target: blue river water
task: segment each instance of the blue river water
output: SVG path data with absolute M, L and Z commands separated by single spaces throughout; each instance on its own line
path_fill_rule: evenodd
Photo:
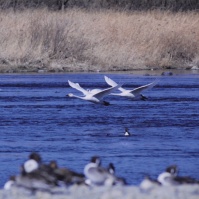
M 92 155 L 96 155 L 100 156 L 102 160 L 102 165 L 106 167 L 110 162 L 114 163 L 116 170 L 116 175 L 126 178 L 127 182 L 135 185 L 139 184 L 145 175 L 148 174 L 155 179 L 168 166 L 172 164 L 178 165 L 181 175 L 187 175 L 199 179 L 199 74 L 185 75 L 161 76 L 154 75 L 149 76 L 128 74 L 104 74 L 99 73 L 93 74 L 76 74 L 73 73 L 69 74 L 20 74 L 0 75 L 0 171 L 1 175 L 0 182 L 1 189 L 10 175 L 19 174 L 21 166 L 31 152 L 35 151 L 40 153 L 44 162 L 47 163 L 52 160 L 56 160 L 61 167 L 67 167 L 79 172 L 83 172 L 84 167 L 89 161 Z M 143 94 L 149 98 L 145 101 L 141 100 L 130 100 L 122 97 L 112 96 L 108 96 L 104 99 L 110 102 L 111 106 L 104 106 L 77 99 L 67 97 L 67 93 L 82 94 L 75 90 L 68 85 L 68 80 L 79 83 L 82 87 L 90 89 L 98 88 L 102 89 L 108 87 L 104 80 L 104 75 L 106 75 L 118 82 L 123 83 L 124 88 L 132 89 L 145 84 L 158 80 L 158 84 L 153 88 Z M 130 137 L 124 137 L 124 130 L 126 126 L 133 135 Z

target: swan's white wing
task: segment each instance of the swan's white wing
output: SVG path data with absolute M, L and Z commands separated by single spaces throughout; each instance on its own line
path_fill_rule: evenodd
M 114 81 L 108 77 L 106 76 L 104 76 L 104 78 L 107 84 L 113 87 L 117 86 L 118 84 Z M 120 87 L 120 88 L 117 89 L 121 91 L 123 92 L 126 90 L 124 89 Z
M 104 78 L 107 84 L 113 87 L 117 86 L 117 83 L 108 77 L 106 76 L 104 76 Z
M 96 183 L 104 183 L 104 182 L 106 179 L 108 175 L 108 174 L 103 168 L 99 167 L 92 167 L 88 170 L 89 174 L 89 178 L 92 179 L 90 180 Z
M 155 81 L 151 83 L 146 85 L 141 86 L 132 90 L 131 93 L 135 95 L 135 96 L 146 90 L 150 89 L 156 85 L 157 83 L 157 81 Z
M 92 96 L 95 97 L 99 99 L 99 100 L 104 98 L 105 96 L 110 94 L 112 92 L 116 90 L 120 87 L 122 86 L 117 84 L 117 86 L 108 88 L 100 91 L 100 92 L 97 93 Z
M 80 91 L 81 92 L 85 95 L 87 95 L 89 92 L 81 87 L 78 83 L 74 83 L 69 80 L 68 81 L 69 85 L 73 88 Z
M 99 92 L 103 90 L 101 89 L 93 89 L 88 91 L 90 92 L 90 93 L 94 95 L 95 94 L 99 93 Z

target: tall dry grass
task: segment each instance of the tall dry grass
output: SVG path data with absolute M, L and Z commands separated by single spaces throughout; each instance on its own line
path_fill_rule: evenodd
M 88 12 L 75 9 L 62 12 L 55 12 L 45 9 L 39 10 L 28 10 L 21 12 L 5 11 L 0 13 L 0 71 L 14 71 L 19 69 L 23 70 L 36 71 L 41 68 L 52 71 L 67 71 L 80 70 L 84 71 L 91 70 L 122 70 L 178 67 L 183 68 L 193 65 L 199 66 L 199 13 L 190 12 L 186 13 L 175 13 L 158 11 L 144 12 L 133 12 L 133 13 L 109 11 Z

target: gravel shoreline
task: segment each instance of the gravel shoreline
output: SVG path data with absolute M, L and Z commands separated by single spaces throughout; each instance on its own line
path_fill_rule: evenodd
M 33 71 L 25 70 L 27 71 L 19 70 L 15 70 L 13 73 L 13 71 L 6 73 L 8 72 L 2 71 L 0 69 L 0 74 L 3 75 L 9 75 L 22 74 L 26 74 L 30 75 L 31 74 L 35 75 L 36 74 L 40 75 L 49 74 L 63 74 L 82 73 L 99 73 L 105 74 L 103 73 L 118 74 L 132 74 L 136 75 L 153 76 L 163 76 L 182 75 L 195 74 L 199 74 L 199 68 L 197 69 L 193 69 L 189 70 L 185 69 L 160 69 L 150 70 L 142 69 L 136 70 L 138 69 L 132 70 L 125 70 L 103 71 L 83 71 L 79 70 L 63 71 L 49 71 L 43 70 Z
M 102 187 L 95 187 L 91 188 L 86 186 L 73 185 L 66 189 L 60 189 L 52 190 L 52 193 L 46 192 L 38 191 L 34 193 L 30 193 L 29 191 L 25 191 L 17 188 L 13 188 L 10 190 L 0 190 L 0 199 L 41 199 L 81 199 L 137 199 L 155 199 L 153 198 L 160 199 L 199 199 L 199 185 L 191 185 L 169 186 L 168 187 L 164 186 L 151 188 L 150 190 L 143 190 L 136 186 L 124 186 Z
M 75 63 L 77 64 L 71 63 L 59 63 L 59 60 L 52 63 L 51 62 L 48 66 L 34 65 L 35 66 L 29 65 L 18 65 L 20 66 L 14 65 L 4 65 L 0 64 L 0 73 L 3 74 L 24 73 L 79 73 L 100 72 L 113 72 L 111 73 L 118 72 L 122 73 L 129 72 L 136 72 L 140 73 L 145 72 L 145 74 L 148 70 L 149 74 L 152 70 L 153 72 L 157 71 L 157 73 L 160 71 L 164 72 L 165 71 L 183 71 L 187 73 L 192 73 L 194 70 L 195 72 L 199 71 L 199 66 L 195 65 L 193 65 L 185 67 L 177 67 L 173 66 L 165 67 L 157 66 L 152 68 L 152 67 L 141 66 L 137 67 L 124 67 L 120 66 L 108 67 L 106 68 L 96 65 L 95 66 L 84 63 Z

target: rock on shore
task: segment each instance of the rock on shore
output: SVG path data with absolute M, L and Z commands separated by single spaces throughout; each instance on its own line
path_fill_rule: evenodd
M 60 189 L 62 188 L 51 190 L 51 192 L 41 191 L 32 192 L 25 190 L 17 188 L 13 188 L 10 190 L 0 190 L 0 199 L 155 199 L 153 198 L 160 199 L 199 199 L 199 185 L 183 185 L 179 186 L 159 187 L 155 187 L 149 190 L 142 190 L 136 186 L 125 186 L 103 187 L 96 187 L 92 188 L 84 186 L 79 186 L 75 185 L 65 189 Z

